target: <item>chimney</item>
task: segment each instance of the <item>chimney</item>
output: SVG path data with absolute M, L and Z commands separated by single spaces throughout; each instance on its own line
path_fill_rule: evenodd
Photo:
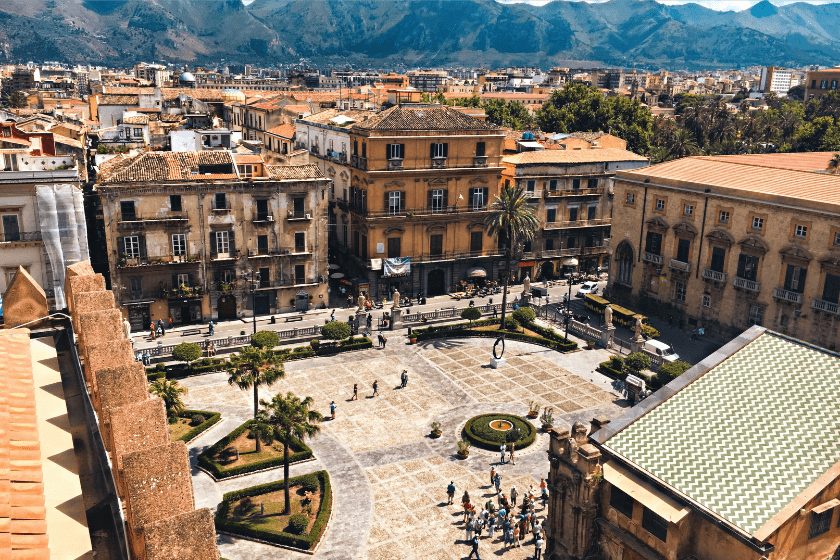
M 598 416 L 593 418 L 591 422 L 590 434 L 591 434 L 599 430 L 603 427 L 610 423 L 611 420 L 605 416 Z

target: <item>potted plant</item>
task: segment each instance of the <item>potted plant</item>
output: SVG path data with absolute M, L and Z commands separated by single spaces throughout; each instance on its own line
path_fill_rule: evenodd
M 536 419 L 539 413 L 540 405 L 534 401 L 530 401 L 528 407 L 529 405 L 529 412 L 527 413 L 527 417 L 532 419 Z
M 593 341 L 587 341 L 587 348 L 590 350 L 594 349 L 595 345 L 595 342 Z
M 457 442 L 458 449 L 457 454 L 459 459 L 466 459 L 469 455 L 469 449 L 471 445 L 469 441 L 465 439 L 463 439 Z
M 441 429 L 440 428 L 440 424 L 437 422 L 433 422 L 431 426 L 431 428 L 430 437 L 435 438 L 435 439 L 441 437 L 442 433 Z
M 546 407 L 543 412 L 542 417 L 541 415 L 540 420 L 543 430 L 548 433 L 552 431 L 553 427 L 553 413 L 552 415 L 553 408 L 549 407 Z
M 411 336 L 409 338 L 410 344 L 413 345 L 417 343 L 417 339 L 416 335 L 412 332 Z

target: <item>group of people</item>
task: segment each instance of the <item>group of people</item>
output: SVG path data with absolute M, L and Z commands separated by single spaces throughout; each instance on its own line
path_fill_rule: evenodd
M 157 322 L 152 321 L 149 326 L 150 331 L 151 339 L 154 340 L 158 337 L 164 336 L 167 326 L 170 330 L 173 325 L 173 320 L 170 316 L 168 319 L 168 325 L 165 325 L 163 321 L 159 318 Z
M 504 550 L 520 547 L 527 538 L 529 533 L 533 535 L 533 542 L 535 549 L 534 558 L 540 559 L 545 545 L 544 534 L 546 520 L 538 521 L 534 508 L 536 494 L 532 485 L 524 494 L 518 515 L 514 510 L 519 493 L 514 485 L 510 490 L 510 500 L 501 490 L 501 475 L 492 468 L 491 473 L 491 488 L 496 487 L 496 502 L 491 498 L 479 509 L 471 500 L 469 494 L 466 490 L 461 499 L 464 515 L 463 519 L 467 542 L 472 548 L 469 558 L 476 558 L 480 560 L 479 549 L 479 542 L 484 533 L 492 542 L 498 531 L 503 542 Z M 452 504 L 457 490 L 453 480 L 447 487 L 448 504 Z M 543 478 L 540 485 L 545 489 L 545 482 Z

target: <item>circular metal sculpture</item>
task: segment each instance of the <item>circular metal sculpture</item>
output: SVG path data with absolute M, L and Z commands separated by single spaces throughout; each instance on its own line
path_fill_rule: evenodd
M 496 341 L 493 346 L 493 355 L 494 359 L 499 360 L 503 357 L 505 346 L 504 337 L 499 337 Z M 501 343 L 501 349 L 497 356 L 497 348 Z

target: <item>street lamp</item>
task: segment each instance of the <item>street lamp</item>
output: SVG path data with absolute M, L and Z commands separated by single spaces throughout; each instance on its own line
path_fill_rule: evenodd
M 253 334 L 256 334 L 257 330 L 256 317 L 255 292 L 257 284 L 260 280 L 260 272 L 244 272 L 243 275 L 245 279 L 250 281 L 250 287 L 252 299 L 253 330 Z
M 569 285 L 569 290 L 566 305 L 565 328 L 565 333 L 564 337 L 565 341 L 568 341 L 568 331 L 571 314 L 571 292 L 572 284 L 570 275 L 568 283 Z M 569 266 L 573 267 L 578 266 L 579 262 L 575 257 L 567 257 L 560 262 L 564 266 Z

